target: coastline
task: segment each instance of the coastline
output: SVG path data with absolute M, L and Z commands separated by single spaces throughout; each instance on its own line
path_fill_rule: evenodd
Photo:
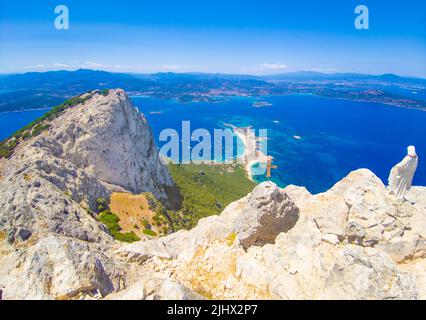
M 4 111 L 0 111 L 0 114 L 5 114 L 14 113 L 12 114 L 18 113 L 22 113 L 36 111 L 47 111 L 51 109 L 52 108 L 35 108 L 33 109 L 26 109 L 20 110 Z
M 243 128 L 237 127 L 231 124 L 225 123 L 224 125 L 231 128 L 243 145 L 244 149 L 243 154 L 239 155 L 237 161 L 241 161 L 250 180 L 255 182 L 254 177 L 253 168 L 256 164 L 265 163 L 272 157 L 266 155 L 261 151 L 260 151 L 258 146 L 258 142 L 263 140 L 260 138 L 255 136 L 255 134 L 251 132 L 252 128 L 250 127 Z

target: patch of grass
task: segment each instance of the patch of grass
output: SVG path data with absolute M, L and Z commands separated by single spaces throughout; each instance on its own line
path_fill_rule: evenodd
M 180 190 L 183 197 L 182 209 L 177 212 L 169 211 L 168 214 L 174 231 L 181 229 L 189 229 L 194 227 L 200 219 L 208 216 L 220 214 L 227 205 L 245 196 L 257 185 L 249 179 L 243 166 L 220 164 L 215 165 L 195 164 L 179 165 L 173 164 L 169 164 L 169 170 L 175 183 Z
M 92 210 L 91 212 L 90 208 L 85 208 L 85 210 L 87 213 L 88 214 L 93 217 L 94 216 Z
M 101 93 L 103 96 L 107 96 L 109 94 L 110 90 L 109 89 L 105 89 L 101 91 Z
M 149 222 L 146 218 L 144 218 L 142 219 L 142 223 L 144 227 L 145 228 L 150 228 L 151 226 Z
M 139 241 L 140 239 L 133 231 L 124 233 L 121 228 L 119 224 L 120 218 L 115 214 L 110 211 L 109 205 L 106 199 L 101 197 L 96 200 L 97 204 L 98 212 L 103 209 L 98 216 L 98 220 L 106 226 L 112 236 L 117 240 L 123 242 L 131 243 L 132 242 Z
M 157 237 L 157 233 L 152 230 L 148 229 L 144 229 L 143 232 L 144 234 L 152 237 Z
M 35 125 L 31 132 L 31 136 L 33 137 L 37 136 L 41 133 L 46 130 L 51 126 L 47 124 L 38 123 L 40 124 Z
M 149 210 L 153 211 L 154 213 L 152 217 L 153 225 L 156 226 L 160 234 L 166 234 L 164 230 L 168 231 L 167 225 L 170 225 L 172 222 L 169 211 L 164 207 L 162 203 L 155 198 L 151 193 L 143 193 L 148 203 Z M 148 221 L 143 221 L 144 227 L 146 228 L 150 225 Z
M 119 217 L 111 212 L 110 210 L 105 210 L 98 216 L 98 220 L 104 224 L 112 234 L 117 233 L 121 231 L 121 228 L 118 222 L 120 221 Z
M 100 197 L 96 199 L 98 213 L 99 213 L 107 209 L 108 209 L 108 205 L 107 200 L 101 197 Z
M 135 242 L 140 240 L 140 238 L 132 231 L 133 232 L 123 233 L 118 233 L 114 234 L 114 238 L 119 241 L 124 242 L 130 243 Z
M 132 242 L 138 241 L 141 239 L 132 231 L 133 232 L 122 233 L 121 230 L 122 230 L 119 224 L 120 220 L 118 216 L 113 213 L 108 209 L 100 213 L 99 217 L 98 215 L 98 220 L 104 224 L 108 229 L 112 236 L 118 241 L 131 243 Z
M 8 158 L 12 155 L 14 150 L 19 143 L 18 139 L 12 138 L 11 139 L 0 142 L 0 158 Z

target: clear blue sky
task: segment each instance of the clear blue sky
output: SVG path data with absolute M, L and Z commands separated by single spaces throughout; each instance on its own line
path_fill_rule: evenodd
M 314 70 L 328 72 L 394 73 L 402 75 L 426 77 L 426 0 L 276 0 L 169 0 L 157 0 L 81 1 L 15 0 L 0 2 L 0 73 L 84 68 L 101 69 L 122 72 L 190 71 L 263 74 L 287 72 L 298 70 Z M 68 5 L 70 12 L 70 30 L 59 31 L 54 28 L 54 8 L 60 4 Z M 359 31 L 354 28 L 355 7 L 360 4 L 368 5 L 370 12 L 370 30 Z

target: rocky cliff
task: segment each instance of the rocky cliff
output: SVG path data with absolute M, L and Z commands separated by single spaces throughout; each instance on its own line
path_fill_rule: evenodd
M 0 161 L 0 288 L 5 299 L 299 299 L 426 299 L 426 188 L 414 187 L 403 202 L 395 200 L 372 172 L 364 169 L 353 172 L 324 194 L 312 195 L 303 187 L 290 186 L 282 190 L 272 183 L 261 183 L 246 197 L 231 204 L 219 215 L 202 219 L 194 229 L 127 245 L 114 241 L 89 211 L 97 197 L 106 197 L 115 190 L 136 192 L 150 191 L 160 198 L 167 199 L 164 188 L 172 184 L 166 168 L 161 162 L 153 144 L 151 132 L 143 116 L 134 109 L 123 91 L 113 89 L 107 96 L 93 92 L 86 101 L 68 109 L 51 122 L 49 129 L 40 135 L 20 144 L 10 159 Z
M 136 110 L 123 90 L 111 90 L 103 93 L 97 91 L 86 94 L 77 99 L 78 103 L 37 126 L 47 128 L 43 132 L 19 143 L 10 159 L 0 159 L 0 239 L 7 245 L 0 250 L 1 259 L 0 286 L 6 288 L 6 296 L 11 285 L 14 289 L 13 298 L 47 298 L 63 294 L 68 295 L 75 290 L 89 290 L 98 286 L 105 293 L 118 289 L 121 273 L 111 259 L 102 253 L 115 244 L 104 227 L 90 214 L 97 208 L 96 199 L 100 197 L 108 199 L 113 191 L 150 192 L 160 199 L 168 201 L 165 189 L 173 185 L 166 166 L 162 162 L 156 149 L 151 131 L 144 116 Z

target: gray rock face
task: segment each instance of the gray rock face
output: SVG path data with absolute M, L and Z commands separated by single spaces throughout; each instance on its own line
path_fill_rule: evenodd
M 300 197 L 300 190 L 294 187 L 289 187 L 285 189 L 291 198 L 302 199 L 296 202 L 299 208 L 311 217 L 323 234 L 329 234 L 336 235 L 340 240 L 368 247 L 373 247 L 379 244 L 388 242 L 404 235 L 406 231 L 412 228 L 410 224 L 416 214 L 416 220 L 422 220 L 423 214 L 418 210 L 419 204 L 403 203 L 399 202 L 389 195 L 383 183 L 369 170 L 361 169 L 351 173 L 328 191 L 322 194 Z
M 297 222 L 299 215 L 299 210 L 293 202 L 284 191 L 279 189 L 274 183 L 267 182 L 261 184 L 254 189 L 248 199 L 247 209 L 240 215 L 235 227 L 235 231 L 239 240 L 244 247 L 247 248 L 253 245 L 263 245 L 267 243 L 273 243 L 277 235 L 282 232 L 286 232 L 292 228 Z
M 123 266 L 101 252 L 108 248 L 101 245 L 96 246 L 87 242 L 54 235 L 49 235 L 39 241 L 34 245 L 0 258 L 1 265 L 0 276 L 1 285 L 4 289 L 4 299 L 44 299 L 73 297 L 80 293 L 94 293 L 98 291 L 103 295 L 122 289 L 121 282 L 125 274 Z
M 151 130 L 144 116 L 136 110 L 123 90 L 112 90 L 107 97 L 99 95 L 92 98 L 90 102 L 67 111 L 66 119 L 62 118 L 49 132 L 49 141 L 42 141 L 50 145 L 54 144 L 55 153 L 58 157 L 67 159 L 72 163 L 81 168 L 103 182 L 119 186 L 134 193 L 150 191 L 159 199 L 166 199 L 162 185 L 172 186 L 172 181 L 166 167 L 162 164 L 155 146 Z
M 326 299 L 378 299 L 385 300 L 401 298 L 408 299 L 417 299 L 417 293 L 414 276 L 399 272 L 396 266 L 386 254 L 372 250 L 363 250 L 358 247 L 344 249 L 339 255 L 332 270 L 326 280 L 324 289 L 321 298 Z
M 172 186 L 173 183 L 166 167 L 161 161 L 154 145 L 152 134 L 146 120 L 133 106 L 123 90 L 111 90 L 108 96 L 94 94 L 88 101 L 68 109 L 60 116 L 51 122 L 48 132 L 19 146 L 14 156 L 3 165 L 2 174 L 3 178 L 0 183 L 0 228 L 24 228 L 31 232 L 32 226 L 84 240 L 95 242 L 100 241 L 99 227 L 82 207 L 96 209 L 96 199 L 100 197 L 107 198 L 112 191 L 151 192 L 160 199 L 167 199 L 163 186 Z M 14 230 L 8 230 L 9 237 L 14 238 Z
M 404 226 L 402 222 L 397 219 L 398 214 L 398 210 L 393 204 L 393 200 L 388 194 L 382 182 L 371 172 L 367 170 L 357 170 L 335 185 L 328 193 L 341 195 L 350 209 L 347 219 L 347 225 L 346 236 L 350 242 L 356 242 L 365 246 L 373 246 L 383 241 L 387 241 L 395 237 L 403 235 L 404 230 Z
M 47 299 L 62 296 L 73 297 L 76 293 L 98 291 L 103 295 L 120 289 L 119 283 L 124 273 L 119 262 L 115 263 L 106 252 L 116 245 L 103 226 L 89 213 L 96 208 L 96 198 L 108 198 L 113 191 L 150 192 L 159 198 L 167 200 L 164 188 L 173 184 L 167 169 L 162 162 L 155 147 L 151 131 L 143 115 L 136 110 L 123 90 L 111 90 L 107 96 L 93 92 L 88 100 L 68 109 L 51 122 L 47 131 L 18 145 L 11 159 L 0 161 L 0 233 L 6 241 L 0 244 L 5 247 L 0 252 L 2 267 L 0 285 L 6 297 Z
M 283 190 L 270 183 L 261 184 L 248 196 L 229 205 L 221 215 L 202 219 L 196 228 L 158 239 L 129 245 L 120 248 L 120 255 L 143 263 L 144 270 L 158 274 L 171 274 L 168 278 L 205 297 L 224 299 L 416 299 L 426 297 L 425 287 L 425 240 L 417 230 L 424 230 L 426 225 L 420 217 L 426 216 L 426 210 L 419 209 L 426 194 L 426 188 L 416 188 L 415 199 L 410 203 L 395 202 L 380 181 L 369 170 L 358 170 L 349 175 L 328 192 L 313 196 L 303 188 L 291 186 Z M 359 226 L 352 235 L 351 227 L 356 222 Z M 268 230 L 270 237 L 262 236 Z

